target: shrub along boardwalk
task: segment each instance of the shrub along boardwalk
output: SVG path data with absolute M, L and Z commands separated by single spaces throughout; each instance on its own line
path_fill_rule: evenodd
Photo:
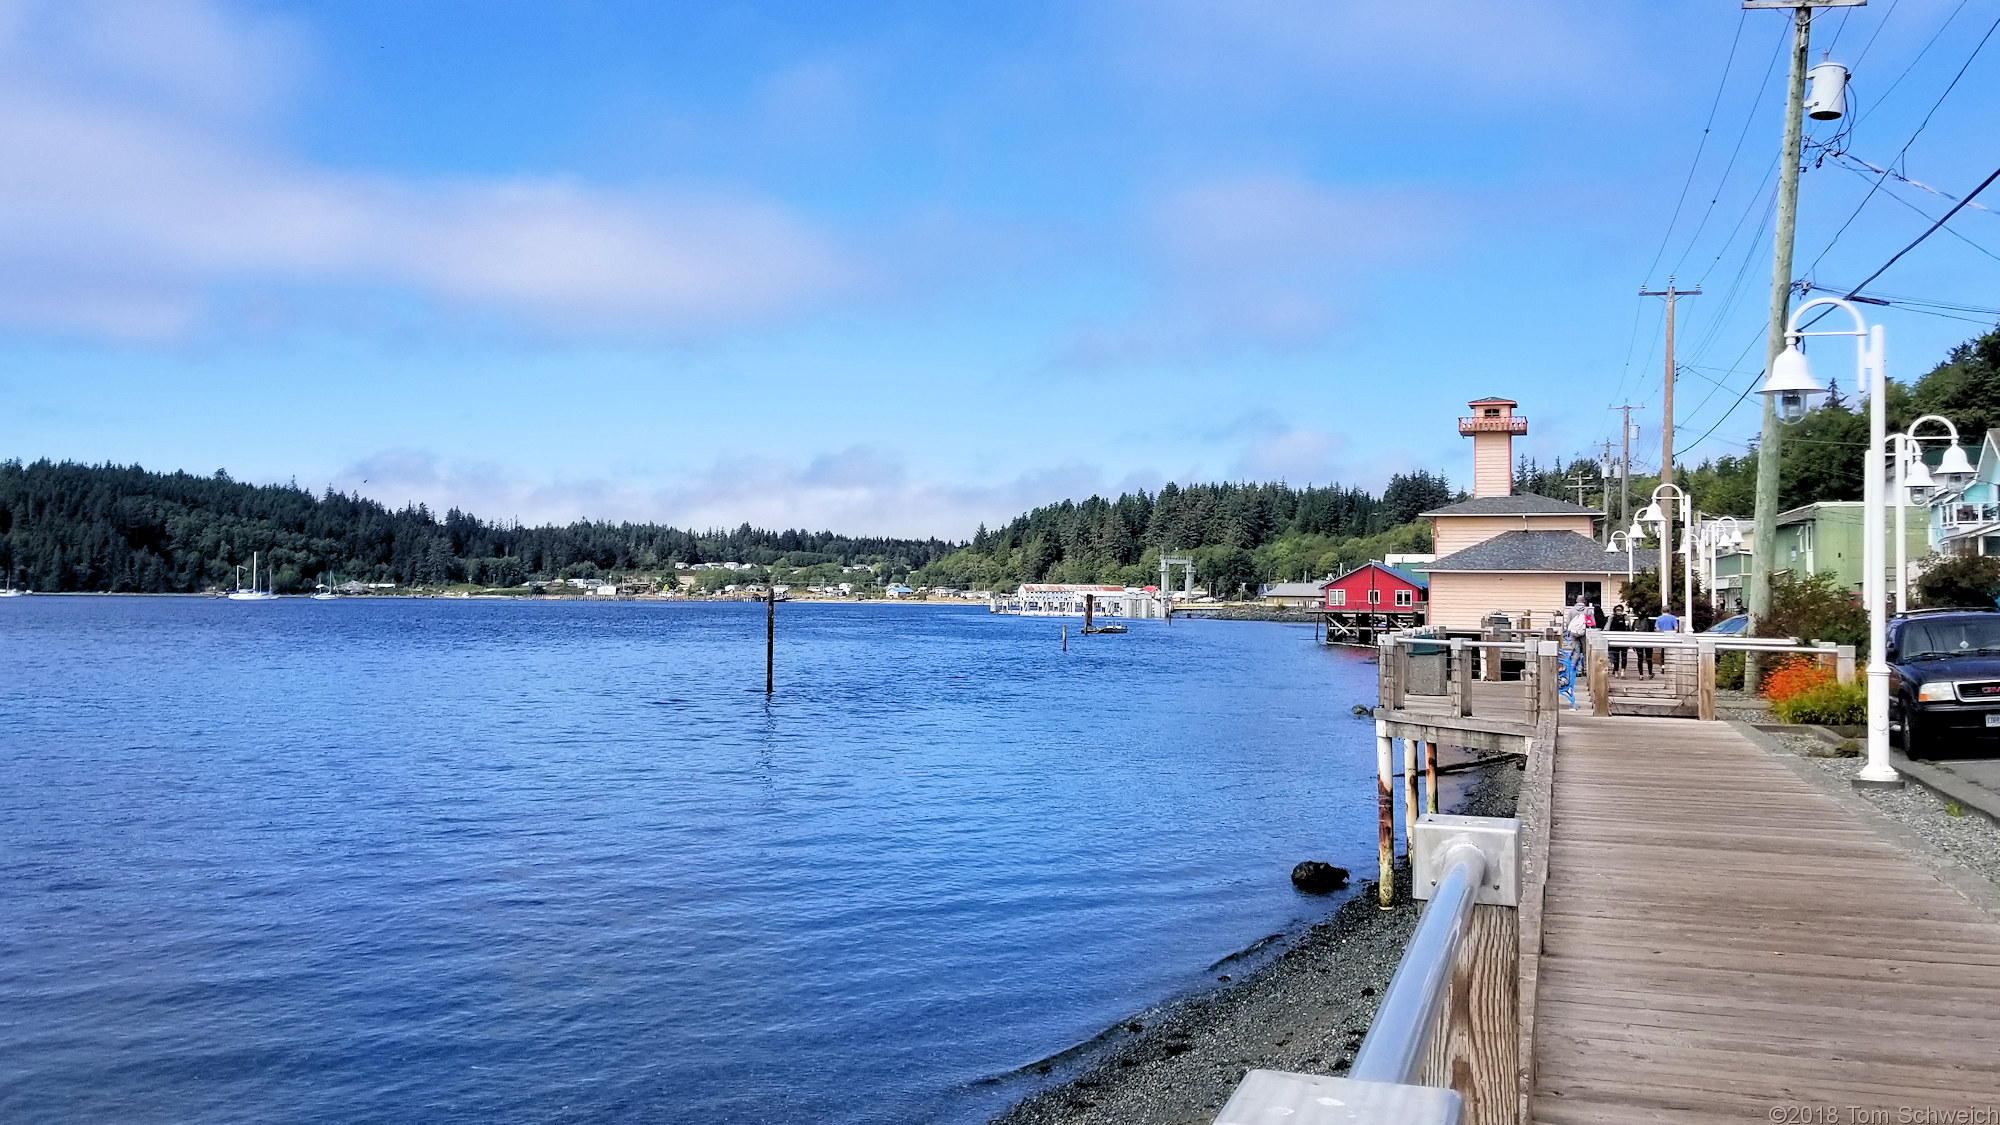
M 1843 805 L 1725 724 L 1565 713 L 1558 737 L 1534 1027 L 1533 1119 L 1543 1123 L 1608 1122 L 1960 1120 L 1897 1116 L 1905 1107 L 1984 1112 L 2000 1106 L 2000 924 L 1904 854 Z

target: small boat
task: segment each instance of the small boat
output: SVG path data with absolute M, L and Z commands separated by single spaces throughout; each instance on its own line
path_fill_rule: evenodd
M 247 590 L 240 588 L 240 572 L 238 577 L 239 587 L 226 595 L 228 600 L 246 601 L 257 600 L 274 600 L 277 595 L 267 589 L 259 590 L 258 585 L 258 553 L 253 551 L 253 561 L 250 566 L 251 576 L 251 587 Z M 242 568 L 238 566 L 239 573 Z
M 23 596 L 27 591 L 15 588 L 12 584 L 12 570 L 10 570 L 6 577 L 6 583 L 4 588 L 0 588 L 0 597 L 18 597 Z
M 342 596 L 337 593 L 331 576 L 329 576 L 315 593 L 311 595 L 312 600 L 338 600 Z
M 1087 628 L 1082 631 L 1087 634 L 1123 634 L 1128 632 L 1127 626 L 1118 624 L 1109 625 Z

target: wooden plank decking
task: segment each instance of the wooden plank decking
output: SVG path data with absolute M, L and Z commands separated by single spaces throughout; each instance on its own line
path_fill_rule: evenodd
M 2000 1106 L 2000 924 L 1902 853 L 1843 805 L 1723 723 L 1563 714 L 1558 738 L 1534 1028 L 1534 1119 L 1541 1122 L 1897 1121 L 1904 1107 L 1986 1111 Z M 1848 1107 L 1888 1111 L 1885 1117 L 1856 1116 Z M 1816 1107 L 1839 1107 L 1839 1117 L 1810 1116 Z

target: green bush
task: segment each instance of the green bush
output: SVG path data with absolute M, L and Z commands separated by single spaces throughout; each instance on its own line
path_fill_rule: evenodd
M 1862 683 L 1850 684 L 1827 683 L 1775 703 L 1774 710 L 1780 721 L 1788 723 L 1807 723 L 1833 726 L 1862 724 L 1865 720 L 1867 691 Z
M 1741 690 L 1744 684 L 1745 672 L 1745 654 L 1740 651 L 1718 653 L 1716 661 L 1716 684 L 1718 688 L 1730 690 Z

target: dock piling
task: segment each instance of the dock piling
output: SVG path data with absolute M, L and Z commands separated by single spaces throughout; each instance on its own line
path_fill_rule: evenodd
M 767 586 L 767 639 L 766 694 L 770 697 L 774 692 L 775 612 L 775 585 Z
M 1378 815 L 1378 901 L 1382 909 L 1390 909 L 1393 904 L 1394 841 L 1393 830 L 1394 800 L 1391 786 L 1393 769 L 1393 740 L 1386 722 L 1377 719 Z

